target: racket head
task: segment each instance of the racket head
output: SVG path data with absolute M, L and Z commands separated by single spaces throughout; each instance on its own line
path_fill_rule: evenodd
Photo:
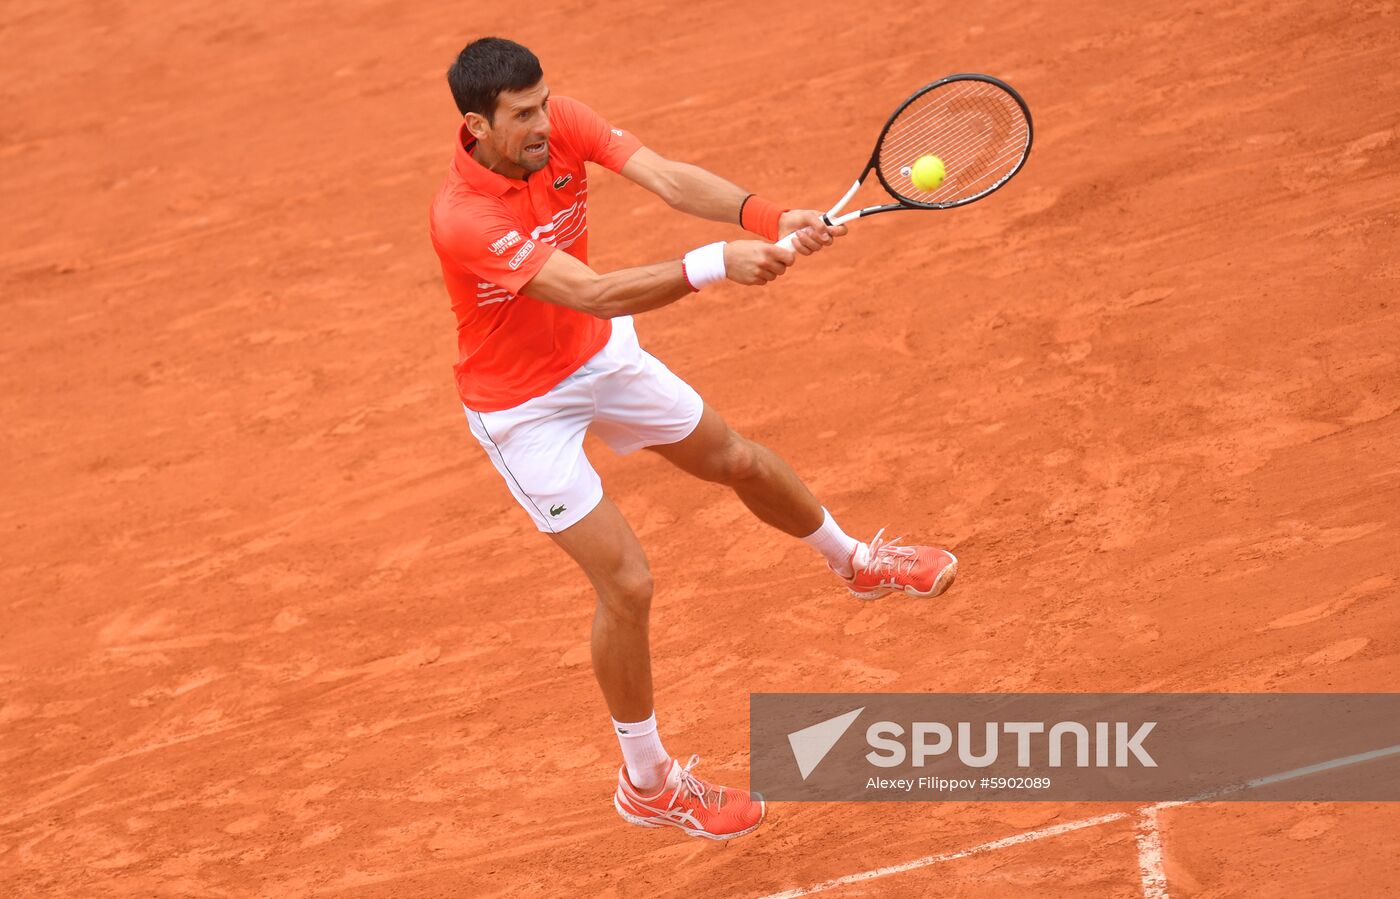
M 870 163 L 885 190 L 905 208 L 942 209 L 965 205 L 982 198 L 1000 188 L 1025 165 L 1033 140 L 1033 122 L 1026 101 L 1007 83 L 988 74 L 964 73 L 951 75 L 924 86 L 904 101 L 888 120 L 877 141 Z M 903 171 L 925 154 L 941 157 L 947 170 L 943 182 L 933 191 L 921 191 Z

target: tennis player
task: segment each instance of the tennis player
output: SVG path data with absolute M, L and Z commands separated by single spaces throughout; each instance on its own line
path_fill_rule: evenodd
M 693 388 L 639 346 L 631 316 L 667 305 L 726 280 L 760 286 L 782 275 L 796 257 L 817 252 L 847 230 L 824 226 L 817 210 L 785 209 L 700 168 L 661 157 L 578 101 L 551 95 L 538 60 L 528 49 L 507 39 L 483 38 L 465 46 L 447 76 L 462 117 L 447 178 L 430 206 L 430 229 L 457 321 L 459 356 L 454 375 L 471 431 L 532 522 L 579 564 L 598 594 L 592 630 L 592 666 L 610 711 L 623 756 L 613 805 L 627 822 L 649 827 L 672 826 L 699 837 L 726 839 L 753 831 L 765 816 L 762 798 L 703 781 L 694 773 L 698 755 L 683 763 L 664 750 L 654 715 L 648 627 L 653 586 L 645 554 L 633 531 L 605 492 L 582 446 L 590 429 L 620 455 L 649 448 L 693 476 L 729 486 L 758 519 L 810 545 L 855 596 L 872 600 L 893 591 L 928 597 L 946 591 L 956 573 L 956 558 L 946 550 L 882 540 L 883 530 L 867 544 L 848 537 L 783 459 L 733 431 Z M 675 258 L 599 274 L 587 265 L 588 161 L 611 170 L 655 193 L 675 209 L 704 219 L 740 225 L 763 239 L 712 243 Z M 798 234 L 794 253 L 772 243 L 790 231 Z

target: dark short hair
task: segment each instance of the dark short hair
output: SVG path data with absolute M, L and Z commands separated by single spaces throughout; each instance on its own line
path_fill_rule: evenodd
M 539 83 L 544 76 L 538 59 L 528 48 L 507 39 L 485 36 L 470 43 L 463 49 L 447 72 L 447 79 L 460 114 L 475 112 L 492 121 L 501 92 L 525 90 Z

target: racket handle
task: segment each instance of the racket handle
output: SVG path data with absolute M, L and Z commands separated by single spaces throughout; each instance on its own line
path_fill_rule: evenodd
M 797 232 L 792 232 L 775 242 L 777 246 L 787 250 L 794 250 L 795 246 Z M 823 214 L 822 219 L 824 223 L 830 226 L 834 224 L 827 214 Z

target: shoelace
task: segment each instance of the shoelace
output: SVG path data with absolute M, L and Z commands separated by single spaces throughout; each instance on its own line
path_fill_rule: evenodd
M 912 547 L 896 545 L 903 537 L 898 537 L 882 542 L 882 537 L 885 529 L 883 527 L 869 543 L 870 557 L 865 569 L 875 574 L 883 581 L 900 573 L 911 574 L 917 562 L 917 551 Z
M 691 756 L 688 762 L 679 773 L 679 783 L 677 789 L 677 795 L 689 794 L 696 797 L 703 808 L 710 809 L 708 795 L 713 792 L 716 797 L 716 810 L 722 806 L 723 792 L 722 788 L 711 786 L 692 774 L 692 769 L 698 764 L 700 757 L 696 754 Z

